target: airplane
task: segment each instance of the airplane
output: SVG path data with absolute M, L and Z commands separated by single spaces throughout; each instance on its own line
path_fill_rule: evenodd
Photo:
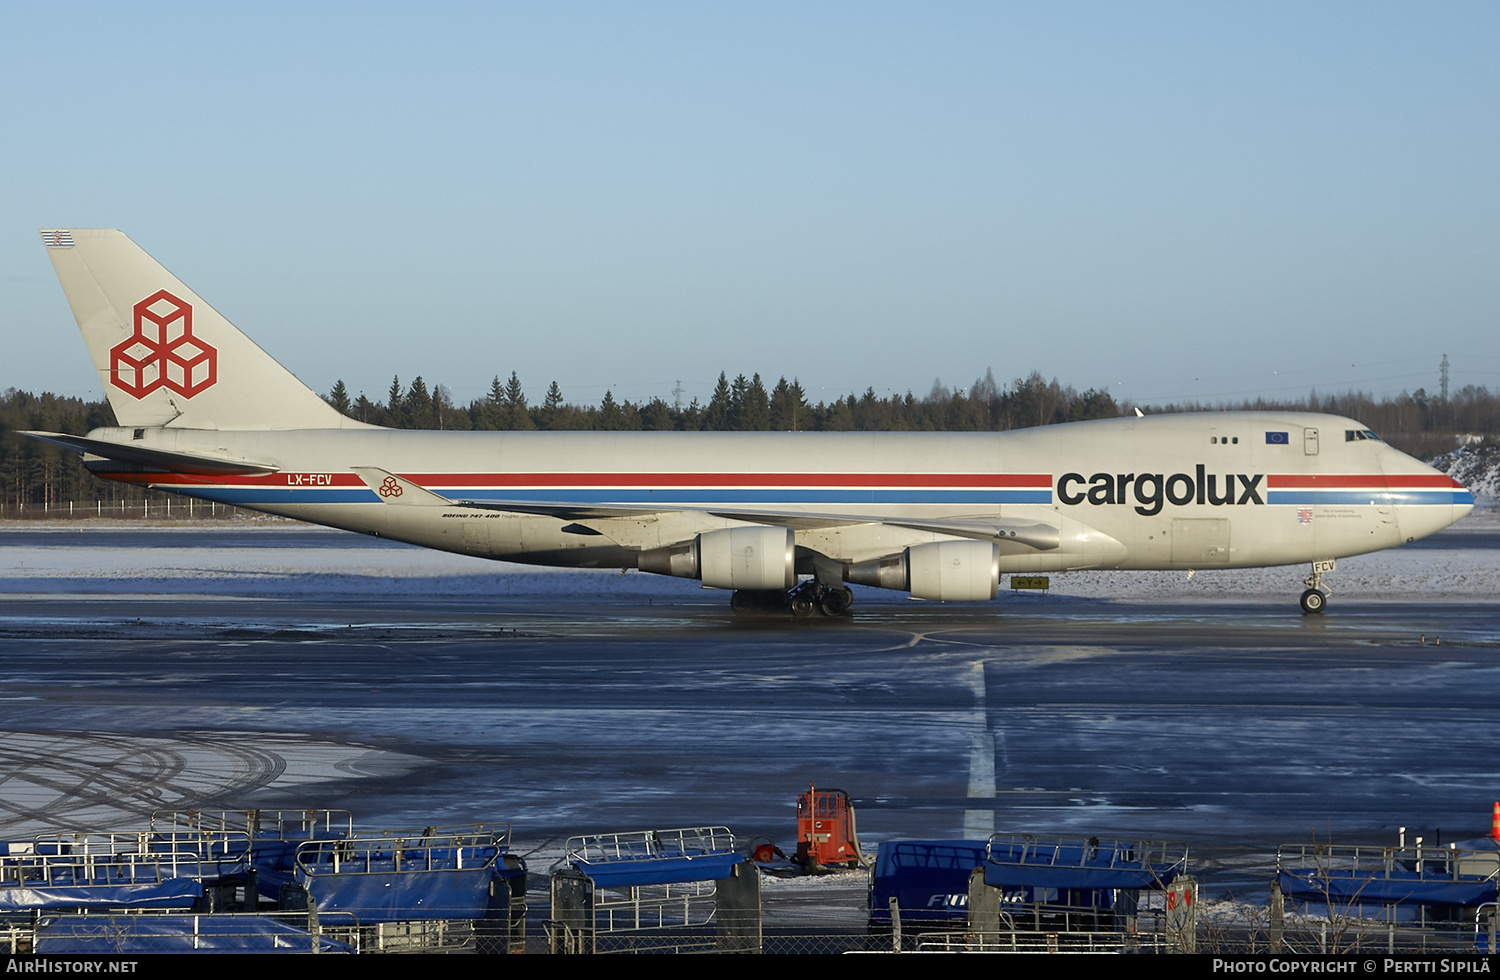
M 1299 604 L 1305 614 L 1323 613 L 1330 591 L 1322 580 L 1339 558 L 1389 548 L 1436 532 L 1471 512 L 1474 497 L 1461 483 L 1393 448 L 1357 420 L 1310 412 L 1233 412 L 1124 417 L 999 432 L 959 433 L 415 431 L 383 428 L 347 419 L 117 229 L 44 229 L 41 235 L 119 424 L 80 436 L 46 431 L 26 434 L 80 452 L 88 469 L 104 478 L 451 552 L 536 565 L 633 569 L 689 579 L 732 592 L 732 609 L 841 616 L 853 601 L 850 583 L 900 591 L 928 601 L 995 600 L 1002 575 L 1094 569 L 1214 569 L 1311 564 Z

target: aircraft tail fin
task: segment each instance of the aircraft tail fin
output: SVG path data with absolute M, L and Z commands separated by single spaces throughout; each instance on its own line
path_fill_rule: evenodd
M 363 427 L 340 414 L 120 231 L 107 229 L 53 229 L 40 232 L 120 426 L 164 426 L 217 429 L 283 429 Z

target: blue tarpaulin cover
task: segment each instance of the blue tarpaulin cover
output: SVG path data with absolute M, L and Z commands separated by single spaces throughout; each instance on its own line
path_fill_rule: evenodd
M 92 916 L 42 920 L 37 928 L 36 954 L 182 953 L 187 952 L 224 953 L 312 953 L 312 935 L 306 931 L 270 918 L 162 915 Z M 320 952 L 354 952 L 350 946 L 323 938 Z
M 1394 904 L 1404 902 L 1419 904 L 1444 904 L 1474 906 L 1497 900 L 1496 881 L 1491 878 L 1468 877 L 1435 879 L 1423 879 L 1415 872 L 1394 871 L 1380 874 L 1303 868 L 1282 870 L 1279 875 L 1280 887 L 1285 896 L 1303 901 L 1326 901 L 1368 904 Z
M 734 852 L 710 852 L 701 854 L 670 857 L 595 861 L 574 860 L 573 867 L 588 876 L 599 888 L 619 888 L 658 884 L 671 884 L 698 881 L 720 880 L 730 876 L 734 866 L 746 859 Z
M 345 839 L 343 834 L 325 831 L 315 833 L 305 838 L 284 838 L 260 833 L 252 839 L 250 857 L 252 867 L 256 870 L 258 890 L 261 895 L 273 899 L 277 898 L 283 885 L 296 881 L 295 870 L 297 849 L 306 841 L 333 841 Z
M 883 842 L 878 847 L 871 892 L 871 921 L 887 924 L 890 920 L 889 899 L 897 898 L 903 921 L 964 921 L 967 917 L 968 881 L 972 870 L 985 864 L 986 840 L 904 840 Z
M 203 886 L 192 878 L 171 878 L 160 881 L 143 881 L 134 883 L 116 884 L 36 885 L 0 887 L 0 910 L 9 911 L 74 908 L 190 908 L 203 893 Z
M 361 923 L 439 919 L 478 919 L 484 916 L 488 903 L 490 883 L 497 873 L 493 864 L 479 868 L 456 870 L 297 875 L 320 911 L 352 913 Z
M 1183 869 L 1177 864 L 1149 864 L 1137 857 L 1131 845 L 1110 841 L 1039 847 L 1020 845 L 991 847 L 985 869 L 985 884 L 997 887 L 1020 887 L 1068 889 L 1159 889 L 1170 883 Z

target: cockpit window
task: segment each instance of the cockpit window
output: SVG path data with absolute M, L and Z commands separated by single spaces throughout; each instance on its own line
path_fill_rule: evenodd
M 1370 440 L 1377 441 L 1382 441 L 1378 435 L 1372 431 L 1368 430 L 1345 430 L 1346 442 Z

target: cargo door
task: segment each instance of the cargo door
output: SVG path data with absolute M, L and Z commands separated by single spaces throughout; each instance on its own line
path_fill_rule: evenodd
M 1230 521 L 1226 519 L 1174 519 L 1172 523 L 1172 560 L 1174 564 L 1189 566 L 1199 566 L 1227 562 L 1230 557 Z

